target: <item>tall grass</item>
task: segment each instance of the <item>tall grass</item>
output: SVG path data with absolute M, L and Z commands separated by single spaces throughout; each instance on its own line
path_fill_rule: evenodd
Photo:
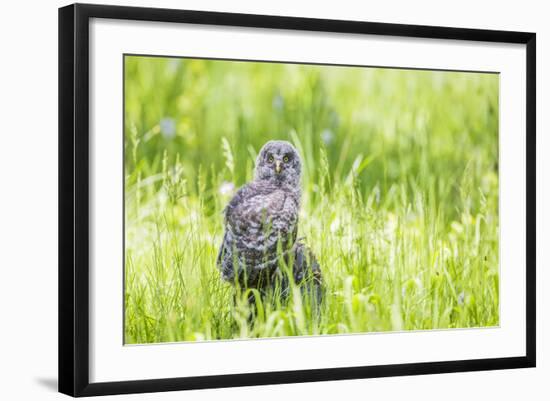
M 498 75 L 488 74 L 338 67 L 137 57 L 126 57 L 125 64 L 125 313 L 125 342 L 136 343 L 350 333 L 377 331 L 493 326 L 499 324 L 498 197 Z M 252 177 L 255 156 L 262 144 L 273 138 L 290 140 L 303 156 L 303 192 L 299 234 L 317 255 L 323 272 L 325 296 L 318 314 L 294 287 L 288 303 L 262 302 L 252 320 L 246 294 L 221 281 L 215 262 L 223 232 L 222 211 L 236 189 Z

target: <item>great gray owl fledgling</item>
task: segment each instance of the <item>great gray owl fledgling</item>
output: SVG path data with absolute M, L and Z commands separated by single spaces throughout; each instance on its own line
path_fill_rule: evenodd
M 288 295 L 288 277 L 283 274 L 280 264 L 281 258 L 288 265 L 292 264 L 292 279 L 298 284 L 314 291 L 313 295 L 319 302 L 321 295 L 321 274 L 319 265 L 313 254 L 297 237 L 301 192 L 300 186 L 301 168 L 301 159 L 295 148 L 287 141 L 269 141 L 263 146 L 256 160 L 255 179 L 238 190 L 225 209 L 225 233 L 217 260 L 223 279 L 247 288 L 257 288 L 263 295 L 266 289 L 273 288 L 275 281 L 279 280 L 283 296 Z

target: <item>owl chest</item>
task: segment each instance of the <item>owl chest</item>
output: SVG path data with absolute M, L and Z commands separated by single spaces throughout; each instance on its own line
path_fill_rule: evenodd
M 283 193 L 276 193 L 265 196 L 259 196 L 255 198 L 247 212 L 250 221 L 255 222 L 263 227 L 271 225 L 275 228 L 282 228 L 286 225 L 293 224 L 297 216 L 297 204 L 293 198 Z
M 259 240 L 268 237 L 271 232 L 276 235 L 285 234 L 293 231 L 297 223 L 299 206 L 297 200 L 292 196 L 282 191 L 276 191 L 268 194 L 260 194 L 250 198 L 241 204 L 237 211 L 238 219 L 237 230 L 242 234 L 248 237 L 253 236 Z

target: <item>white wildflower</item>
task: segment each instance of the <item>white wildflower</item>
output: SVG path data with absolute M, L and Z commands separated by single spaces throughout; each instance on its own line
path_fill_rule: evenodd
M 160 124 L 160 129 L 163 136 L 167 139 L 171 139 L 175 137 L 176 131 L 176 124 L 174 119 L 172 118 L 166 117 L 161 119 Z
M 282 110 L 284 106 L 284 101 L 283 97 L 279 94 L 278 94 L 273 97 L 272 104 L 273 108 L 277 110 Z
M 321 134 L 321 138 L 325 145 L 329 145 L 333 142 L 334 138 L 334 133 L 329 129 L 324 129 Z
M 234 192 L 235 188 L 234 184 L 232 182 L 228 182 L 226 181 L 222 183 L 219 188 L 219 193 L 224 196 L 226 196 L 230 195 Z
M 462 291 L 458 296 L 458 304 L 462 306 L 463 304 L 464 306 L 465 295 L 464 291 Z

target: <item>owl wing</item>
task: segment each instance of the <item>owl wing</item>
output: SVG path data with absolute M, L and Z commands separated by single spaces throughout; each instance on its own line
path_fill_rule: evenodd
M 233 265 L 237 256 L 237 247 L 239 240 L 242 236 L 239 221 L 244 221 L 244 217 L 241 209 L 243 205 L 248 203 L 248 199 L 254 195 L 255 191 L 250 184 L 241 187 L 230 201 L 224 210 L 224 216 L 225 230 L 223 240 L 217 258 L 217 265 L 221 272 L 224 279 L 230 281 L 234 279 L 235 273 L 235 269 Z
M 293 274 L 295 283 L 299 285 L 303 294 L 309 296 L 313 302 L 313 305 L 320 305 L 323 297 L 323 290 L 321 269 L 318 261 L 315 255 L 309 247 L 299 241 L 295 247 L 294 255 Z

